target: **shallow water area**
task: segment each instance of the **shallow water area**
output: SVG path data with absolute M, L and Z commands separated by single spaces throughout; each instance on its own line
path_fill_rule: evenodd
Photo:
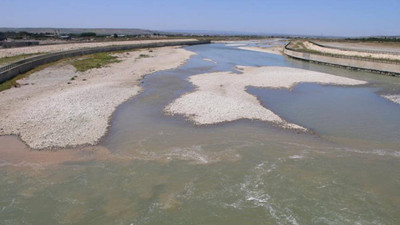
M 388 146 L 392 146 L 393 150 L 400 145 L 399 137 L 400 133 L 400 121 L 397 116 L 400 115 L 400 109 L 399 105 L 386 101 L 382 97 L 375 93 L 378 89 L 367 87 L 352 87 L 322 86 L 317 84 L 307 83 L 298 85 L 291 90 L 283 89 L 276 90 L 263 88 L 248 88 L 249 93 L 256 95 L 265 106 L 286 119 L 294 123 L 302 125 L 317 132 L 320 135 L 327 139 L 349 139 L 346 143 L 351 142 L 358 142 L 363 141 L 369 145 L 374 144 L 378 147 L 383 145 Z
M 400 164 L 399 119 L 400 106 L 380 97 L 381 93 L 400 91 L 398 78 L 296 61 L 283 56 L 243 50 L 221 44 L 184 47 L 197 53 L 186 64 L 176 69 L 154 73 L 145 77 L 142 84 L 144 92 L 121 105 L 113 115 L 108 133 L 102 140 L 99 147 L 102 151 L 83 151 L 38 168 L 28 164 L 9 164 L 12 153 L 7 152 L 2 155 L 0 181 L 0 224 L 396 224 L 400 222 Z M 299 84 L 291 90 L 248 87 L 247 91 L 257 97 L 263 105 L 286 120 L 313 130 L 315 134 L 284 129 L 269 122 L 242 120 L 211 125 L 197 126 L 183 117 L 166 115 L 163 111 L 164 107 L 183 94 L 193 91 L 195 87 L 185 79 L 192 75 L 220 71 L 235 71 L 235 65 L 254 66 L 280 66 L 301 68 L 368 81 L 367 85 L 353 87 L 311 84 Z M 28 162 L 32 159 L 28 157 L 22 160 Z M 217 63 L 203 60 L 210 59 Z

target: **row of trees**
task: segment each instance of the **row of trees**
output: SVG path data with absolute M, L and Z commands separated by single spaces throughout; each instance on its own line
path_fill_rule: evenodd
M 369 42 L 367 41 L 384 42 L 400 42 L 400 36 L 396 36 L 392 37 L 373 37 L 357 38 L 348 38 L 345 40 L 358 41 L 362 41 Z
M 70 34 L 61 35 L 53 33 L 31 33 L 23 31 L 19 32 L 0 32 L 0 41 L 6 39 L 17 39 L 15 40 L 24 39 L 43 39 L 47 38 L 64 36 L 79 37 L 96 37 L 97 35 L 96 33 L 92 32 L 83 33 L 79 34 L 74 34 L 70 33 Z

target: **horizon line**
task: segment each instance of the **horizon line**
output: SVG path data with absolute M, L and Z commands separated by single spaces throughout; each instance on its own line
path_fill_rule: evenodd
M 268 33 L 259 31 L 255 32 L 243 31 L 238 31 L 216 30 L 207 30 L 201 29 L 197 30 L 193 29 L 188 30 L 184 29 L 171 29 L 161 30 L 157 29 L 139 28 L 135 27 L 129 28 L 115 27 L 117 28 L 103 27 L 92 27 L 88 28 L 82 27 L 45 27 L 47 26 L 42 27 L 36 26 L 38 27 L 9 27 L 1 26 L 0 29 L 89 29 L 87 30 L 93 29 L 114 30 L 112 29 L 129 30 L 138 30 L 156 32 L 184 33 L 193 32 L 198 34 L 203 33 L 202 35 L 218 35 L 216 34 L 206 34 L 209 33 L 232 33 L 232 35 L 239 35 L 240 32 L 243 35 L 267 36 L 294 36 L 317 37 L 322 37 L 351 38 L 355 38 L 378 37 L 400 37 L 400 34 L 394 35 L 387 35 L 383 34 L 377 35 L 352 36 L 352 35 L 345 36 L 339 35 L 326 35 L 320 34 L 322 35 L 310 34 L 299 34 L 277 33 Z M 231 35 L 225 34 L 229 37 Z

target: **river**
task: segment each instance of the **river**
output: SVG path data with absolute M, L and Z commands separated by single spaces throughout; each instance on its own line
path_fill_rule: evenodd
M 39 166 L 18 166 L 1 159 L 0 184 L 0 224 L 11 224 L 220 224 L 400 224 L 400 106 L 380 96 L 385 93 L 400 92 L 400 82 L 399 78 L 299 61 L 279 55 L 243 50 L 224 44 L 210 44 L 184 47 L 196 53 L 187 63 L 173 70 L 162 71 L 146 76 L 141 84 L 144 89 L 142 93 L 121 105 L 113 115 L 108 133 L 98 145 L 107 150 L 112 157 L 90 160 L 80 160 L 57 163 L 43 168 Z M 164 107 L 183 94 L 193 91 L 194 87 L 186 80 L 191 75 L 220 71 L 235 71 L 235 65 L 256 66 L 284 66 L 311 70 L 368 81 L 367 85 L 349 87 L 306 83 L 295 86 L 292 90 L 249 87 L 247 91 L 257 97 L 263 105 L 287 121 L 308 128 L 311 132 L 300 132 L 281 128 L 267 122 L 242 120 L 211 125 L 198 126 L 180 116 L 170 116 L 163 113 Z

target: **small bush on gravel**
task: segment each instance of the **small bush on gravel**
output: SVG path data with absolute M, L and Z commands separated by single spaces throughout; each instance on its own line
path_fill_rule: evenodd
M 87 58 L 73 61 L 72 64 L 77 70 L 78 71 L 82 72 L 95 68 L 99 68 L 112 63 L 120 62 L 121 61 L 116 58 L 118 58 L 117 56 L 113 56 L 108 53 L 98 53 L 87 56 Z

